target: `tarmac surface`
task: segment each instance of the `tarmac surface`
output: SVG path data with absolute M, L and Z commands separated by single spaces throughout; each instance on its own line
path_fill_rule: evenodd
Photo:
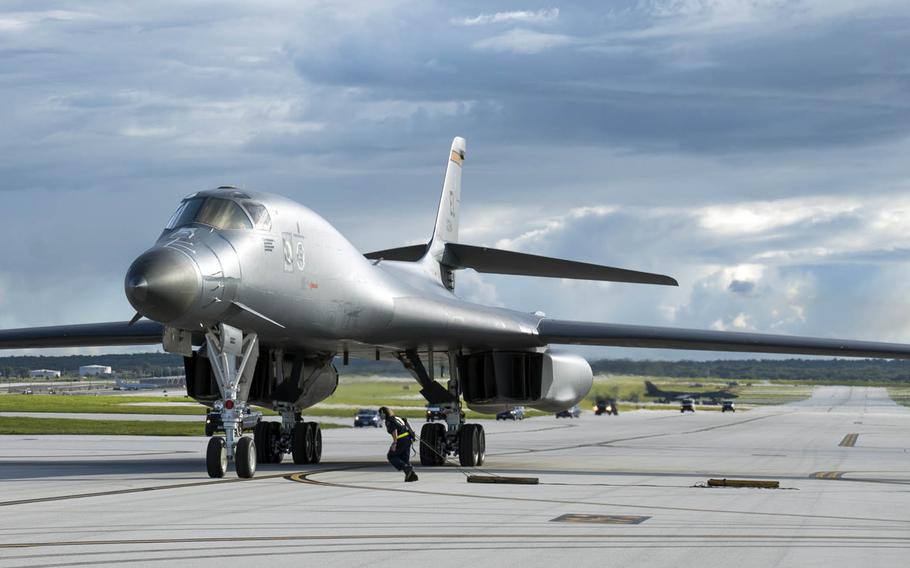
M 486 422 L 488 458 L 483 470 L 491 474 L 539 477 L 540 485 L 470 484 L 455 466 L 417 469 L 421 481 L 408 484 L 383 460 L 389 436 L 381 429 L 325 430 L 323 463 L 317 466 L 261 465 L 254 480 L 209 480 L 204 472 L 204 438 L 0 436 L 0 566 L 211 566 L 233 561 L 253 566 L 373 566 L 399 562 L 414 566 L 552 566 L 556 565 L 669 566 L 907 566 L 910 539 L 910 410 L 893 404 L 883 388 L 822 387 L 802 403 L 734 413 L 642 411 L 598 417 L 587 411 L 580 419 L 535 418 L 517 422 Z M 708 478 L 779 479 L 781 489 L 704 488 Z

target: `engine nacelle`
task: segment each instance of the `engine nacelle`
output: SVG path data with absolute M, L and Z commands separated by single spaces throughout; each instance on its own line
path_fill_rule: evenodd
M 307 408 L 333 395 L 338 383 L 338 374 L 330 359 L 322 357 L 309 357 L 303 354 L 285 353 L 280 350 L 262 348 L 255 363 L 255 367 L 248 380 L 243 379 L 240 386 L 250 403 L 269 408 L 276 402 L 290 403 L 301 409 Z M 208 358 L 198 350 L 192 356 L 184 358 L 186 376 L 187 394 L 201 403 L 211 406 L 221 396 Z
M 510 352 L 498 351 L 469 354 L 459 358 L 458 367 L 463 386 L 464 399 L 470 409 L 484 413 L 495 413 L 520 405 L 548 412 L 556 412 L 570 407 L 581 401 L 589 392 L 593 383 L 593 371 L 585 359 L 575 354 L 547 351 L 543 353 L 531 352 Z

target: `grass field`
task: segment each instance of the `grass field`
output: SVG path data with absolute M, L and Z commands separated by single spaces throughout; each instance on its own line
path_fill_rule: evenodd
M 772 405 L 789 403 L 810 397 L 814 386 L 823 382 L 778 381 L 742 382 L 730 388 L 726 382 L 715 379 L 692 379 L 615 375 L 597 375 L 591 392 L 581 403 L 582 409 L 590 409 L 597 398 L 606 397 L 618 399 L 620 412 L 643 408 L 677 410 L 677 404 L 658 404 L 656 398 L 647 395 L 644 383 L 648 379 L 663 390 L 696 393 L 728 388 L 737 395 L 736 404 L 743 409 L 756 405 Z M 174 404 L 194 401 L 184 396 L 171 397 L 118 395 L 106 396 L 80 395 L 14 395 L 0 395 L 0 412 L 42 412 L 201 415 L 207 411 L 202 405 Z M 340 379 L 339 386 L 333 396 L 305 412 L 308 417 L 326 416 L 331 417 L 352 418 L 357 408 L 376 408 L 383 405 L 395 408 L 397 413 L 410 419 L 422 419 L 425 415 L 425 402 L 419 392 L 420 388 L 413 379 L 371 376 L 345 376 Z M 910 407 L 910 386 L 889 386 L 889 393 L 895 401 Z M 468 419 L 486 418 L 490 417 L 466 409 Z M 526 416 L 540 416 L 550 414 L 528 409 Z M 702 410 L 719 410 L 718 406 L 700 405 Z M 152 403 L 152 406 L 140 406 L 135 403 Z M 275 415 L 271 410 L 263 409 L 267 415 Z
M 202 415 L 206 414 L 206 409 L 200 405 L 188 406 L 173 403 L 195 402 L 184 396 L 174 397 L 144 396 L 98 395 L 53 395 L 35 394 L 31 395 L 11 394 L 0 396 L 0 412 L 63 412 L 125 414 L 157 414 Z M 139 406 L 134 403 L 155 403 L 155 406 Z
M 890 397 L 897 403 L 910 408 L 910 385 L 902 385 L 900 386 L 891 386 L 887 389 Z

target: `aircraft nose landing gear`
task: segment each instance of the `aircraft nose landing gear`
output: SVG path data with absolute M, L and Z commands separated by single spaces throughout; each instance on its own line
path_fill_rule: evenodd
M 221 425 L 225 434 L 224 438 L 214 437 L 209 440 L 206 455 L 206 468 L 210 477 L 221 478 L 226 473 L 228 461 L 234 460 L 237 473 L 240 478 L 252 478 L 255 474 L 257 459 L 256 444 L 252 438 L 242 436 L 245 423 L 251 420 L 257 421 L 262 416 L 250 411 L 246 403 L 258 355 L 258 337 L 256 333 L 243 334 L 240 330 L 221 323 L 217 328 L 207 332 L 205 337 L 208 356 L 222 399 L 216 407 L 220 412 Z
M 216 478 L 221 478 L 225 475 L 228 465 L 228 458 L 224 438 L 218 437 L 213 437 L 209 439 L 206 455 L 206 464 L 209 477 Z

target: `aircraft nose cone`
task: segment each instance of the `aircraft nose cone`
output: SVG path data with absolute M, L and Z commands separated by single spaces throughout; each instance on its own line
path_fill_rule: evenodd
M 138 275 L 133 275 L 133 277 L 126 280 L 126 288 L 127 294 L 131 300 L 134 299 L 141 302 L 145 301 L 148 295 L 148 282 L 145 277 Z
M 175 320 L 186 314 L 189 309 L 193 307 L 201 292 L 201 279 L 195 262 L 186 255 L 176 250 L 165 248 L 156 248 L 144 253 L 133 262 L 125 277 L 125 292 L 130 303 L 137 311 L 150 319 L 161 322 L 167 322 Z

